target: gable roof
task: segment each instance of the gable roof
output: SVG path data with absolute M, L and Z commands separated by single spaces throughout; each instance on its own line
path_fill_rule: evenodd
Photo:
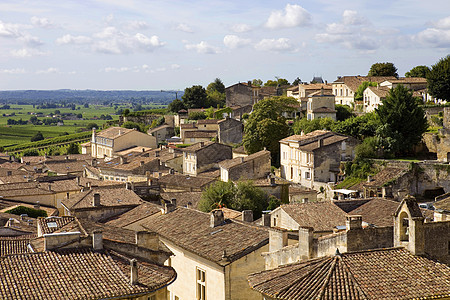
M 146 229 L 156 232 L 162 237 L 183 248 L 220 265 L 226 265 L 256 250 L 268 243 L 268 232 L 265 228 L 248 225 L 228 220 L 221 225 L 214 227 L 210 227 L 210 214 L 205 213 L 191 209 L 181 207 L 177 207 L 174 211 L 166 214 L 155 214 L 139 222 L 139 225 Z M 225 250 L 226 257 L 222 258 Z
M 136 206 L 142 203 L 142 201 L 138 195 L 131 190 L 126 189 L 122 187 L 112 186 L 106 186 L 104 187 L 99 187 L 84 191 L 78 194 L 72 195 L 69 199 L 65 199 L 61 201 L 64 206 L 71 210 L 78 209 L 92 209 L 119 206 Z M 98 194 L 96 193 L 100 194 L 100 204 L 97 208 L 92 205 L 94 194 Z
M 344 76 L 340 78 L 339 78 L 333 82 L 333 84 L 337 84 L 342 83 L 344 84 L 354 92 L 356 91 L 360 84 L 364 82 L 364 81 L 371 82 L 375 82 L 380 83 L 387 80 L 395 80 L 398 78 L 391 76 L 375 76 L 369 77 L 371 76 Z
M 189 176 L 178 174 L 168 174 L 161 177 L 158 182 L 161 184 L 168 186 L 172 186 L 186 188 L 201 188 L 205 186 L 210 184 L 216 180 L 215 178 L 207 177 L 199 177 Z
M 350 189 L 355 190 L 361 190 L 365 187 L 381 187 L 394 182 L 399 178 L 407 174 L 409 169 L 405 168 L 386 167 L 382 170 L 373 176 L 370 182 L 364 181 L 357 184 L 351 187 Z
M 376 95 L 381 98 L 385 98 L 389 93 L 389 88 L 385 87 L 378 87 L 368 86 L 367 89 L 368 89 L 374 93 Z
M 215 130 L 195 130 L 193 131 L 188 131 L 184 133 L 184 137 L 187 138 L 213 138 L 217 136 L 217 131 Z
M 315 229 L 313 230 L 319 232 L 328 231 L 332 231 L 334 227 L 341 226 L 346 224 L 346 213 L 330 201 L 325 201 L 321 202 L 315 202 L 301 203 L 281 205 L 279 209 L 285 211 L 300 227 L 311 227 Z
M 298 149 L 303 151 L 312 152 L 318 149 L 341 142 L 350 138 L 350 137 L 340 134 L 329 131 L 323 130 L 317 130 L 304 135 L 293 135 L 286 138 L 280 140 L 280 143 L 298 143 L 299 145 Z M 321 140 L 322 142 L 320 147 L 318 141 Z
M 105 129 L 98 132 L 96 134 L 97 137 L 101 137 L 111 139 L 115 139 L 136 130 L 119 127 L 112 127 Z
M 131 285 L 130 280 L 130 260 L 126 257 L 111 251 L 94 251 L 86 249 L 76 249 L 61 251 L 49 251 L 37 253 L 22 254 L 5 256 L 0 258 L 0 298 L 5 299 L 87 299 L 124 298 L 150 293 L 171 283 L 175 279 L 176 275 L 174 268 L 141 262 L 138 263 L 138 272 L 139 284 Z
M 361 215 L 364 222 L 378 226 L 393 226 L 393 216 L 400 204 L 399 202 L 391 200 L 379 198 L 374 198 L 366 203 L 351 211 L 349 214 L 354 215 Z
M 14 254 L 29 253 L 30 251 L 29 247 L 28 247 L 30 236 L 22 236 L 18 237 L 0 237 L 0 257 L 2 256 Z
M 264 156 L 268 156 L 269 161 L 270 159 L 270 151 L 266 150 L 262 150 L 247 156 L 243 157 L 238 157 L 220 162 L 219 161 L 219 166 L 223 168 L 228 169 L 232 168 L 246 162 L 249 162 L 256 159 Z
M 154 204 L 148 203 L 142 203 L 136 207 L 122 214 L 113 217 L 107 220 L 105 220 L 105 224 L 111 226 L 120 227 L 124 227 L 139 220 L 147 217 L 150 215 L 157 213 L 161 211 L 161 207 Z
M 450 297 L 450 267 L 433 261 L 423 257 L 413 255 L 403 248 L 384 249 L 353 252 L 311 260 L 248 275 L 249 283 L 252 289 L 276 299 L 373 299 L 432 299 Z

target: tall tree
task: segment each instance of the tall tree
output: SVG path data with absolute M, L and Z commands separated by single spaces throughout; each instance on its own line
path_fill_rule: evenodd
M 301 83 L 302 82 L 300 78 L 298 76 L 292 83 L 292 85 L 297 85 Z
M 382 144 L 384 144 L 385 148 L 389 148 L 388 152 L 398 155 L 405 155 L 410 153 L 414 145 L 417 145 L 420 141 L 424 132 L 426 132 L 428 125 L 423 109 L 417 105 L 417 101 L 413 96 L 411 91 L 402 85 L 399 85 L 390 90 L 388 96 L 383 100 L 383 104 L 376 109 L 376 114 L 378 115 L 381 125 L 377 131 L 377 136 L 382 140 Z
M 263 85 L 266 86 L 270 86 L 285 85 L 289 85 L 289 81 L 287 79 L 281 78 L 276 77 L 276 80 L 269 80 Z
M 295 99 L 288 97 L 271 97 L 260 101 L 254 105 L 253 110 L 244 127 L 244 133 L 243 144 L 246 150 L 250 153 L 254 153 L 261 150 L 265 147 L 271 152 L 272 160 L 276 165 L 279 158 L 279 140 L 289 135 L 290 129 L 286 122 L 286 119 L 282 116 L 282 112 L 292 110 L 292 106 L 296 103 Z
M 394 64 L 389 62 L 385 62 L 383 63 L 376 63 L 372 65 L 369 71 L 368 76 L 391 76 L 398 77 L 397 69 L 394 65 Z
M 220 78 L 216 78 L 215 80 L 208 85 L 206 90 L 208 94 L 210 92 L 216 91 L 220 93 L 225 93 L 225 87 L 223 83 Z
M 405 73 L 405 77 L 421 77 L 426 78 L 428 74 L 431 70 L 428 66 L 422 65 L 421 65 L 413 68 L 409 71 Z
M 433 65 L 431 70 L 427 77 L 428 85 L 428 90 L 432 96 L 436 98 L 445 100 L 450 101 L 450 54 L 446 57 L 441 59 L 434 65 Z
M 184 103 L 179 99 L 174 99 L 168 106 L 168 111 L 175 113 L 179 113 L 177 112 L 185 108 Z
M 253 79 L 252 84 L 252 85 L 257 86 L 261 86 L 263 85 L 263 81 L 260 79 Z
M 195 85 L 193 86 L 185 89 L 182 97 L 183 103 L 184 104 L 186 108 L 197 108 L 208 107 L 208 99 L 206 91 L 201 85 Z

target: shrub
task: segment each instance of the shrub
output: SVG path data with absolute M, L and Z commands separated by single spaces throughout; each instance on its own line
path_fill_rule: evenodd
M 43 217 L 47 217 L 47 212 L 44 210 L 31 208 L 23 206 L 19 206 L 5 212 L 8 213 L 18 215 L 26 214 L 30 217 L 32 218 Z

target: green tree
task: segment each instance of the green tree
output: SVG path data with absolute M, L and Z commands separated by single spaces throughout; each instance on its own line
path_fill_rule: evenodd
M 122 115 L 124 116 L 128 116 L 130 114 L 130 110 L 127 108 L 123 110 Z
M 355 95 L 354 97 L 356 101 L 362 101 L 363 99 L 363 94 L 365 90 L 368 86 L 372 86 L 375 87 L 379 84 L 375 82 L 371 82 L 363 81 L 358 87 L 355 93 Z
M 352 136 L 361 140 L 367 137 L 374 136 L 376 135 L 376 130 L 380 125 L 380 121 L 378 117 L 375 113 L 368 113 L 362 116 L 352 117 L 339 122 L 335 122 L 331 127 L 331 130 L 334 132 Z
M 336 117 L 337 121 L 342 121 L 349 118 L 353 117 L 354 115 L 351 108 L 349 106 L 345 105 L 336 104 L 335 107 L 336 113 Z
M 135 127 L 138 131 L 146 133 L 145 132 L 145 125 L 143 124 L 131 121 L 126 121 L 121 127 L 129 129 L 134 129 Z
M 293 125 L 293 132 L 298 135 L 302 133 L 306 134 L 316 130 L 331 130 L 333 127 L 335 122 L 330 118 L 322 118 L 311 120 L 307 120 L 307 118 L 302 118 L 302 119 L 295 121 Z
M 369 71 L 368 76 L 391 76 L 398 77 L 397 69 L 394 65 L 394 64 L 389 62 L 385 62 L 383 63 L 376 63 L 372 65 Z
M 208 94 L 209 93 L 215 91 L 216 91 L 223 94 L 224 92 L 225 94 L 225 86 L 221 80 L 220 78 L 216 78 L 215 80 L 208 85 L 206 90 Z
M 220 91 L 214 90 L 210 92 L 207 92 L 208 98 L 208 105 L 214 107 L 224 107 L 226 104 L 226 97 L 225 93 L 222 93 L 218 92 Z
M 255 218 L 259 218 L 261 215 L 263 210 L 266 210 L 269 204 L 268 195 L 262 190 L 254 185 L 252 181 L 238 181 L 235 185 L 232 181 L 226 182 L 218 181 L 206 188 L 202 195 L 198 205 L 199 210 L 206 212 L 209 212 L 214 209 L 225 207 L 239 211 L 246 210 L 252 210 Z
M 201 85 L 195 85 L 193 86 L 185 89 L 182 97 L 183 103 L 184 104 L 186 108 L 197 108 L 208 107 L 208 99 L 206 91 Z
M 409 71 L 405 73 L 405 77 L 421 77 L 426 78 L 428 74 L 431 70 L 428 66 L 422 65 L 421 65 L 413 68 Z
M 252 85 L 255 86 L 261 86 L 263 85 L 263 81 L 260 79 L 253 79 L 252 81 Z
M 80 152 L 79 145 L 75 143 L 70 143 L 68 148 L 67 149 L 67 154 L 80 154 Z
M 269 80 L 263 85 L 266 86 L 272 86 L 285 85 L 289 85 L 289 81 L 287 79 L 281 78 L 276 77 L 277 80 Z
M 207 118 L 206 114 L 205 113 L 205 112 L 198 111 L 194 111 L 194 112 L 189 113 L 188 118 L 191 120 L 202 120 Z
M 297 85 L 301 83 L 302 82 L 300 78 L 298 76 L 292 83 L 292 85 Z
M 271 152 L 272 160 L 276 165 L 279 158 L 279 140 L 289 135 L 290 129 L 286 122 L 286 120 L 281 114 L 285 111 L 291 111 L 292 109 L 291 105 L 296 103 L 295 99 L 288 97 L 271 97 L 260 101 L 254 105 L 253 110 L 248 119 L 244 127 L 244 131 L 243 144 L 247 152 L 251 154 L 261 150 L 265 147 Z
M 181 110 L 186 108 L 183 102 L 179 99 L 174 99 L 168 106 L 168 111 L 175 113 L 177 113 Z
M 37 117 L 38 116 L 32 116 L 30 117 L 30 121 L 33 125 L 37 125 L 39 121 Z
M 30 142 L 35 142 L 37 141 L 44 140 L 44 138 L 43 134 L 39 131 L 33 136 L 32 136 L 30 140 L 32 141 Z
M 399 85 L 390 90 L 388 96 L 383 100 L 383 104 L 376 109 L 376 113 L 380 120 L 382 126 L 378 127 L 377 133 L 385 149 L 389 145 L 387 153 L 404 155 L 410 153 L 413 146 L 418 144 L 422 138 L 422 134 L 427 131 L 428 125 L 423 109 L 417 105 L 417 101 L 413 96 L 411 91 L 402 85 Z
M 450 54 L 446 57 L 440 59 L 437 63 L 433 65 L 430 72 L 427 77 L 428 85 L 428 90 L 432 96 L 436 98 L 445 100 L 450 101 Z
M 90 124 L 89 122 L 86 126 L 86 129 L 91 130 L 94 128 L 98 129 L 99 128 L 97 124 L 92 122 Z

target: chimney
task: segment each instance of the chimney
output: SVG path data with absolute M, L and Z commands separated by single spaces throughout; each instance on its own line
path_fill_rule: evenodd
M 175 207 L 177 206 L 177 202 L 176 198 L 172 198 L 171 200 L 171 204 Z
M 288 234 L 287 230 L 273 229 L 272 227 L 269 231 L 269 252 L 277 251 L 288 245 Z
M 372 177 L 373 176 L 369 175 L 367 177 L 367 181 L 369 184 L 372 180 Z
M 346 230 L 362 229 L 362 216 L 360 215 L 348 215 L 350 216 L 346 216 Z
M 65 157 L 65 160 L 69 160 L 69 156 L 67 154 Z
M 93 200 L 92 205 L 93 207 L 97 207 L 100 206 L 100 194 L 98 193 L 94 193 L 93 196 Z
M 303 198 L 302 201 L 302 203 L 308 203 L 308 198 Z
M 123 156 L 120 156 L 120 164 L 126 164 L 127 162 L 127 158 Z
M 142 150 L 143 154 L 145 152 L 145 148 L 143 146 Z
M 252 81 L 249 80 L 248 82 L 248 86 L 250 86 L 251 88 L 252 84 Z
M 172 203 L 165 202 L 164 205 L 164 214 L 167 214 L 173 211 L 174 211 L 175 207 Z
M 299 227 L 299 251 L 300 261 L 305 260 L 307 260 L 313 257 L 313 228 L 311 227 Z
M 22 221 L 26 221 L 28 217 L 28 215 L 26 214 L 21 214 L 20 217 Z
M 79 187 L 80 185 L 80 178 L 78 175 L 76 178 L 76 183 Z
M 37 203 L 33 205 L 33 208 L 37 210 L 41 209 L 40 208 L 40 202 L 38 201 L 35 202 Z
M 270 227 L 271 223 L 271 218 L 270 214 L 266 214 L 268 213 L 262 215 L 262 223 L 261 225 L 263 226 Z
M 98 230 L 94 230 L 92 234 L 93 242 L 93 249 L 96 250 L 102 250 L 103 248 L 103 240 L 102 231 Z
M 170 175 L 174 175 L 175 171 L 172 167 L 170 170 L 169 168 L 169 173 Z
M 94 166 L 98 165 L 97 164 L 97 160 L 95 158 L 93 159 L 92 160 L 91 165 Z
M 192 202 L 190 201 L 189 200 L 186 206 L 186 208 L 192 208 Z
M 145 161 L 140 161 L 140 167 L 143 167 L 145 165 Z
M 247 222 L 253 222 L 253 211 L 251 210 L 243 210 L 242 213 L 242 221 Z
M 14 218 L 9 218 L 7 222 L 5 227 L 12 227 L 14 224 Z
M 138 270 L 137 261 L 136 259 L 132 259 L 130 262 L 131 271 L 130 278 L 130 283 L 131 285 L 135 285 L 138 284 Z
M 12 171 L 7 171 L 7 176 L 12 176 Z
M 90 191 L 91 187 L 91 182 L 87 182 L 86 185 L 86 186 Z
M 210 227 L 214 228 L 224 223 L 224 216 L 223 211 L 219 209 L 216 209 L 210 212 Z
M 158 150 L 154 152 L 155 156 L 155 157 L 159 157 L 160 155 L 160 151 Z
M 240 159 L 240 163 L 243 163 L 244 161 L 244 157 L 239 157 Z
M 204 142 L 200 142 L 200 147 L 204 147 Z
M 157 251 L 159 248 L 159 238 L 158 234 L 154 232 L 142 231 L 139 231 L 135 232 L 135 242 L 138 247 L 146 248 L 152 250 Z
M 319 148 L 323 146 L 323 140 L 324 139 L 320 138 L 318 140 L 318 146 Z
M 128 190 L 132 189 L 131 188 L 131 186 L 130 182 L 126 182 L 126 184 L 125 188 Z
M 52 190 L 52 187 L 50 183 L 48 185 L 48 189 L 51 193 Z

